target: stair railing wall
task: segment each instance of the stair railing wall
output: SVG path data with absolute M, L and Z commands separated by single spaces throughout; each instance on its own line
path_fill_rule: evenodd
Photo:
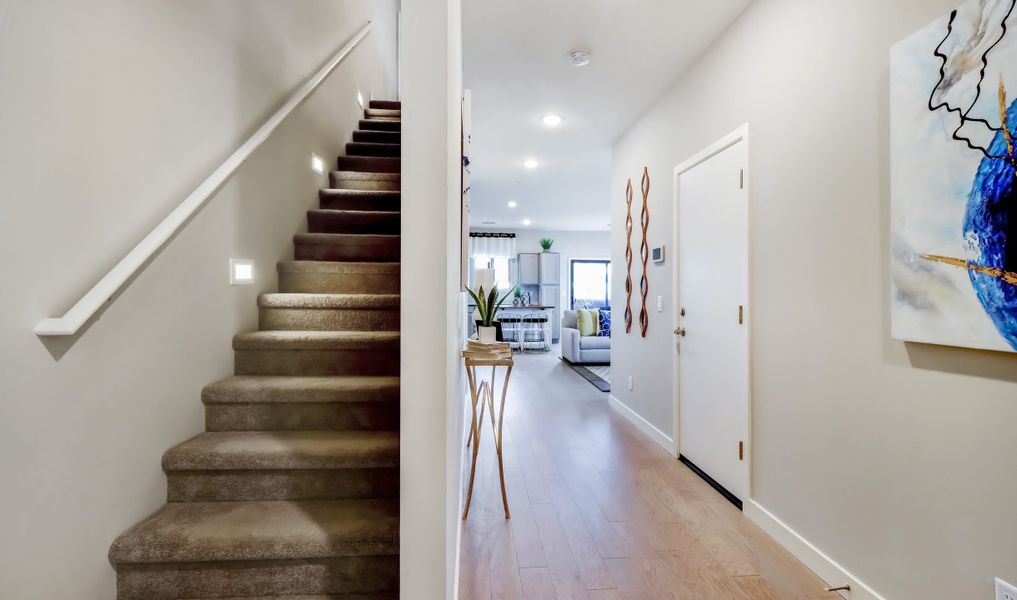
M 44 319 L 33 329 L 37 336 L 73 336 L 107 303 L 111 301 L 116 294 L 216 193 L 233 175 L 242 164 L 266 141 L 285 119 L 309 97 L 335 70 L 373 29 L 373 23 L 369 21 L 315 73 L 288 98 L 282 106 L 142 240 L 61 317 Z

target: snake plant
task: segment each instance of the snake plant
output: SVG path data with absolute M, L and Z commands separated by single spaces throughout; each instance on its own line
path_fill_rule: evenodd
M 515 286 L 498 299 L 498 289 L 496 285 L 486 295 L 483 286 L 479 286 L 477 293 L 467 287 L 466 290 L 476 303 L 480 318 L 480 325 L 484 327 L 492 327 L 494 322 L 495 315 L 507 298 L 515 291 Z

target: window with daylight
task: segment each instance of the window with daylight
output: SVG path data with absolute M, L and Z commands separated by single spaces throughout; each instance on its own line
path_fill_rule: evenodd
M 609 307 L 611 264 L 609 260 L 576 259 L 570 262 L 571 309 L 596 308 L 605 308 Z
M 497 286 L 503 293 L 513 286 L 510 280 L 509 261 L 509 257 L 474 256 L 473 260 L 474 262 L 473 266 L 474 270 L 479 269 L 494 269 L 496 274 Z

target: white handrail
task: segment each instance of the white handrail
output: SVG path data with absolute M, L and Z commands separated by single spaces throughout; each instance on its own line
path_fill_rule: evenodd
M 70 336 L 76 334 L 120 289 L 215 193 L 274 131 L 289 114 L 306 100 L 365 37 L 371 32 L 373 25 L 370 21 L 327 62 L 324 66 L 291 95 L 287 101 L 249 138 L 220 166 L 77 302 L 63 317 L 43 319 L 33 331 L 39 336 Z

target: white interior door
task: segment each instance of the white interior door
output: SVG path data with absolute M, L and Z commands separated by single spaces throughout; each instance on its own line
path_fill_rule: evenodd
M 676 170 L 677 222 L 677 352 L 678 358 L 677 413 L 680 454 L 739 499 L 748 499 L 749 483 L 747 460 L 749 411 L 748 368 L 748 198 L 746 180 L 748 142 L 743 135 L 734 134 Z

